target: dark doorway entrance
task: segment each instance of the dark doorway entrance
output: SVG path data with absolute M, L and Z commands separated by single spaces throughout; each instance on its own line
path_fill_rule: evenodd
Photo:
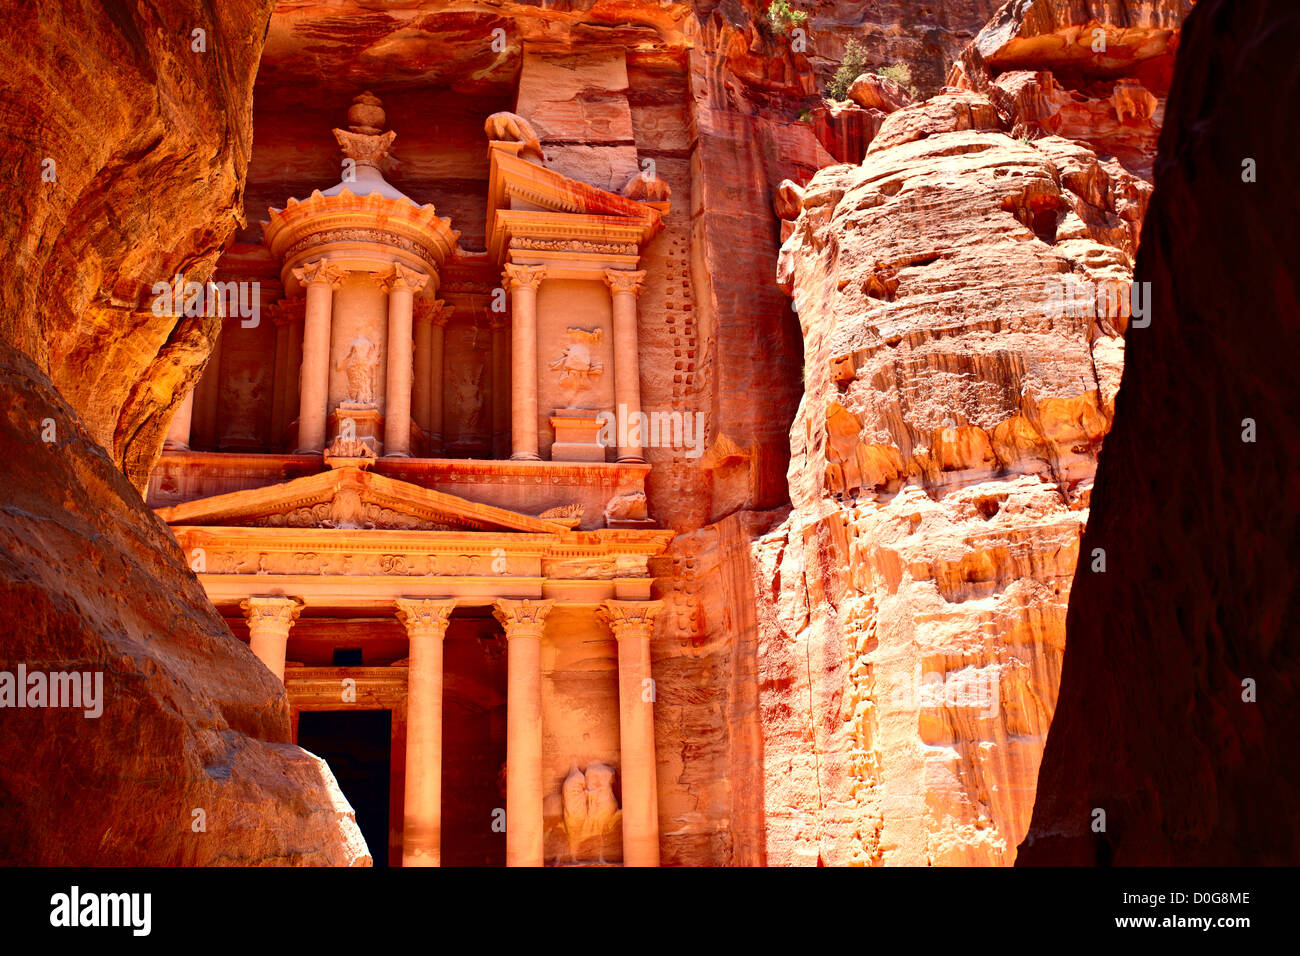
M 460 613 L 453 617 L 444 640 L 443 759 L 441 831 L 441 861 L 444 866 L 505 866 L 505 835 L 501 827 L 505 805 L 503 768 L 506 754 L 506 641 L 499 625 L 489 615 L 473 616 Z
M 327 761 L 344 795 L 355 811 L 358 826 L 367 844 L 375 867 L 388 866 L 391 711 L 386 710 L 358 711 L 303 711 L 299 714 L 298 745 Z

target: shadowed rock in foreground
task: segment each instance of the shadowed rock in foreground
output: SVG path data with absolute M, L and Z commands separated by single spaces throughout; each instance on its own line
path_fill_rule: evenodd
M 1300 680 L 1296 622 L 1300 429 L 1294 361 L 1300 346 L 1300 296 L 1294 264 L 1300 260 L 1292 213 L 1300 186 L 1293 149 L 1295 118 L 1300 107 L 1300 10 L 1288 0 L 1202 0 L 1186 23 L 1156 166 L 1156 189 L 1144 227 L 1134 281 L 1150 283 L 1151 326 L 1131 331 L 1113 430 L 1106 439 L 1067 619 L 1067 639 L 1059 701 L 1044 754 L 1031 826 L 1017 861 L 1024 864 L 1207 865 L 1291 864 L 1300 860 L 1300 742 L 1293 712 Z M 1105 549 L 1106 573 L 1090 571 L 1094 549 Z M 1104 810 L 1105 832 L 1093 829 Z

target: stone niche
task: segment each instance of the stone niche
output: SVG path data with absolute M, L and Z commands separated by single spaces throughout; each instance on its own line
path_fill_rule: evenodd
M 557 438 L 550 419 L 565 409 L 607 410 L 615 410 L 614 364 L 610 294 L 603 282 L 558 278 L 543 283 L 538 295 L 538 411 L 539 445 L 543 457 L 552 459 L 551 448 Z

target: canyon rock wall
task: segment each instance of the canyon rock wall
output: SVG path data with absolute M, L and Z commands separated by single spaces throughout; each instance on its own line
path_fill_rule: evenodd
M 1133 259 L 1151 187 L 1137 149 L 1122 162 L 1116 136 L 1088 138 L 1089 123 L 1055 134 L 1008 91 L 1028 77 L 1074 87 L 1091 82 L 1073 62 L 1058 81 L 1053 58 L 1034 64 L 1033 49 L 1003 63 L 996 52 L 1029 35 L 1051 50 L 1061 34 L 1078 38 L 1096 12 L 1042 2 L 1008 4 L 961 58 L 949 89 L 884 117 L 861 165 L 824 168 L 804 188 L 792 183 L 779 277 L 798 310 L 804 338 L 804 396 L 792 431 L 791 516 L 754 544 L 758 740 L 749 751 L 764 766 L 763 812 L 768 863 L 1009 864 L 1029 825 L 1038 767 L 1057 696 L 1069 598 L 1101 443 L 1111 425 L 1123 363 Z M 1154 144 L 1155 110 L 1126 113 L 1114 90 L 1175 46 L 1179 10 L 1149 7 L 1123 37 L 1140 51 L 1111 71 L 1105 109 L 1113 127 L 1136 130 L 1129 141 Z
M 0 371 L 7 400 L 0 430 L 6 502 L 0 528 L 0 601 L 6 626 L 0 672 L 100 674 L 102 714 L 85 717 L 84 708 L 5 707 L 0 738 L 0 862 L 30 864 L 369 864 L 349 808 L 324 763 L 289 744 L 289 715 L 283 689 L 214 612 L 170 534 L 136 492 L 156 457 L 171 411 L 207 357 L 217 320 L 155 317 L 148 304 L 152 283 L 180 271 L 201 282 L 234 227 L 250 145 L 251 88 L 271 3 L 267 0 L 225 3 L 141 3 L 131 7 L 74 2 L 25 5 L 0 22 L 0 48 L 6 50 L 2 118 L 7 195 L 0 245 L 9 266 L 0 285 Z
M 1156 189 L 1144 227 L 1134 280 L 1150 284 L 1151 326 L 1131 332 L 1113 429 L 1106 440 L 1082 551 L 1105 550 L 1106 573 L 1079 565 L 1066 622 L 1067 640 L 1058 706 L 1046 745 L 1030 829 L 1017 857 L 1021 864 L 1207 865 L 1294 865 L 1300 857 L 1300 831 L 1292 809 L 1300 798 L 1300 741 L 1293 724 L 1300 669 L 1293 612 L 1298 590 L 1296 480 L 1300 448 L 1293 358 L 1300 349 L 1300 295 L 1294 265 L 1300 257 L 1293 229 L 1277 228 L 1300 190 L 1292 143 L 1300 89 L 1293 51 L 1300 45 L 1300 10 L 1284 0 L 1202 0 L 1186 23 L 1155 169 Z

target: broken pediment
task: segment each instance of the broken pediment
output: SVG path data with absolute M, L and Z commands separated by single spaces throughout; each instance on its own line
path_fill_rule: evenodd
M 514 512 L 372 473 L 351 465 L 279 484 L 229 493 L 157 509 L 156 513 L 170 525 L 281 528 L 406 530 L 411 531 L 493 531 L 551 533 L 566 531 L 566 524 Z
M 523 251 L 566 251 L 592 255 L 637 257 L 641 247 L 660 231 L 669 208 L 668 201 L 639 201 L 574 180 L 516 154 L 519 143 L 494 143 L 491 151 L 487 227 L 488 254 L 496 261 L 503 261 L 507 248 Z

